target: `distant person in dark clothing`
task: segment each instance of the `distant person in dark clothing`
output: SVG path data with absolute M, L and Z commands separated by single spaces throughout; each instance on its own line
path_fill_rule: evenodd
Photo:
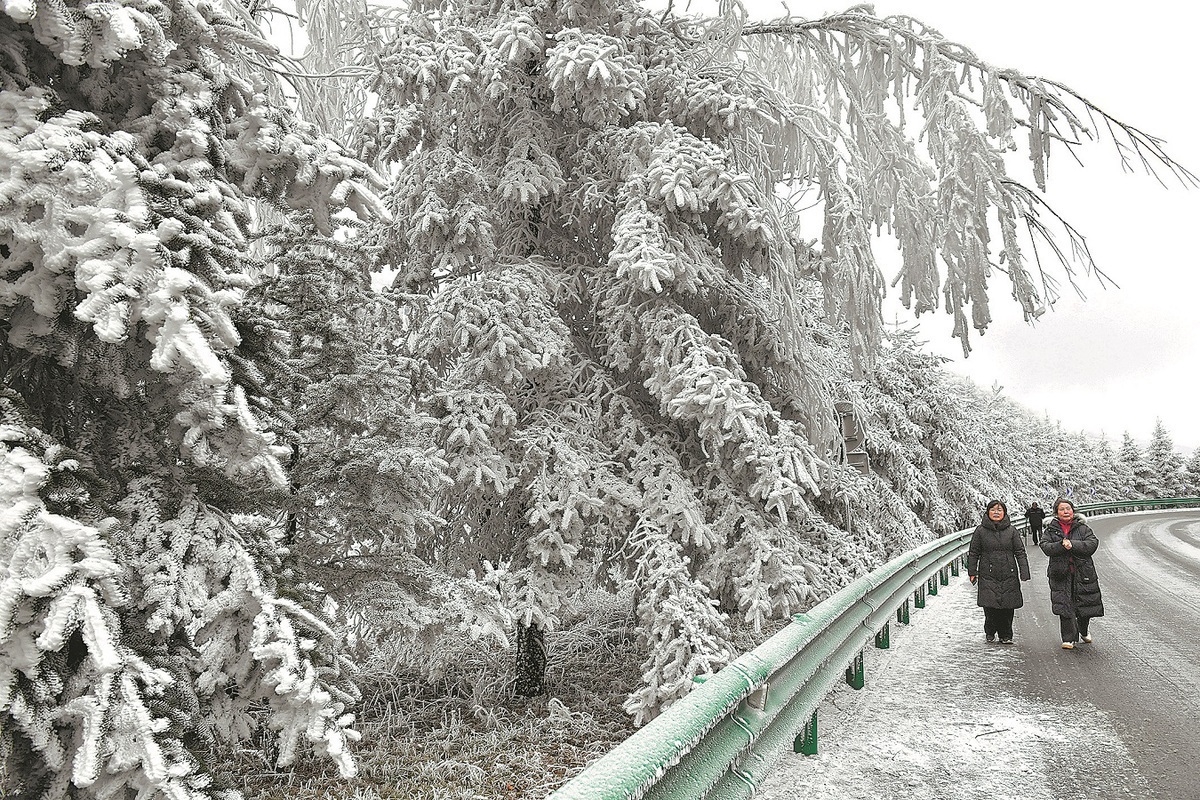
M 1063 649 L 1074 649 L 1076 643 L 1092 643 L 1092 637 L 1089 632 L 1090 619 L 1105 615 L 1096 570 L 1092 557 L 1100 544 L 1095 534 L 1083 520 L 1075 515 L 1073 503 L 1065 499 L 1058 499 L 1053 507 L 1055 516 L 1046 528 L 1039 547 L 1050 557 L 1047 571 L 1053 612 L 1059 616 Z
M 1037 502 L 1033 502 L 1024 515 L 1028 523 L 1028 528 L 1034 545 L 1038 545 L 1046 512 L 1039 506 Z
M 988 642 L 1012 643 L 1014 610 L 1024 605 L 1020 582 L 1030 580 L 1029 566 L 1024 544 L 1018 531 L 1011 525 L 1005 505 L 999 499 L 988 502 L 982 523 L 973 531 L 968 552 L 967 568 L 971 582 L 978 585 L 977 604 L 984 608 L 984 632 Z

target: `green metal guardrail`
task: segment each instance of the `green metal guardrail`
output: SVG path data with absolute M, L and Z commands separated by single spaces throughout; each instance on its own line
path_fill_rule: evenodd
M 860 689 L 864 684 L 864 648 L 872 639 L 880 649 L 889 646 L 891 618 L 907 624 L 912 606 L 924 607 L 926 598 L 960 571 L 973 528 L 950 534 L 906 553 L 853 582 L 807 612 L 794 615 L 792 623 L 753 650 L 740 656 L 551 795 L 551 800 L 721 800 L 750 797 L 791 743 L 796 752 L 816 753 L 817 706 L 840 678 Z M 1078 505 L 1076 511 L 1086 516 L 1200 506 L 1200 498 L 1173 498 Z

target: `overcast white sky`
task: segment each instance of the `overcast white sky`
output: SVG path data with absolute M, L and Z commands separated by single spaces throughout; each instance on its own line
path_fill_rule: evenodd
M 991 280 L 994 322 L 984 337 L 972 336 L 973 352 L 964 362 L 959 341 L 951 338 L 951 318 L 939 311 L 921 318 L 921 331 L 931 350 L 955 359 L 948 367 L 987 387 L 999 382 L 1007 394 L 1029 408 L 1061 421 L 1066 429 L 1102 432 L 1118 444 L 1124 430 L 1145 443 L 1159 416 L 1179 449 L 1187 452 L 1200 445 L 1200 416 L 1196 410 L 1200 386 L 1195 355 L 1200 352 L 1200 280 L 1193 229 L 1200 221 L 1200 189 L 1165 188 L 1149 175 L 1123 173 L 1111 144 L 1103 141 L 1081 150 L 1082 170 L 1064 150 L 1052 158 L 1047 200 L 1084 235 L 1099 267 L 1121 287 L 1117 289 L 1086 283 L 1086 303 L 1070 293 L 1033 326 L 1027 325 L 1006 291 L 1007 279 L 1001 274 Z M 1145 2 L 1123 5 L 1124 13 L 1082 2 L 923 0 L 879 0 L 874 6 L 878 15 L 909 14 L 940 30 L 946 37 L 970 47 L 983 61 L 1064 82 L 1112 115 L 1166 141 L 1169 154 L 1200 175 L 1200 103 L 1197 99 L 1196 31 L 1200 29 L 1200 4 Z M 852 3 L 793 1 L 790 11 L 811 18 L 847 9 Z M 768 19 L 785 14 L 783 3 L 749 0 L 745 4 L 755 18 Z M 703 13 L 706 4 L 696 2 L 690 9 Z M 899 305 L 886 313 L 891 323 Z M 676 0 L 677 11 L 687 0 Z

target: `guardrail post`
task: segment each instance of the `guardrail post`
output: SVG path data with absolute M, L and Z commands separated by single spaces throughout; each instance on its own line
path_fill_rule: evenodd
M 910 600 L 906 598 L 902 606 L 897 609 L 897 622 L 908 625 L 910 622 Z
M 875 646 L 879 649 L 888 649 L 890 646 L 890 622 L 887 622 L 879 632 L 878 631 L 875 637 Z
M 932 575 L 927 579 L 928 594 L 936 596 L 938 593 L 938 583 L 936 575 Z
M 914 592 L 914 606 L 918 609 L 925 608 L 926 598 L 926 584 L 922 583 Z
M 951 576 L 958 576 L 960 573 L 960 568 L 959 559 L 956 559 L 951 562 Z
M 940 584 L 944 586 L 948 585 L 949 581 L 949 573 L 947 568 L 944 567 L 939 570 L 939 576 Z
M 818 727 L 817 712 L 814 711 L 810 720 L 795 738 L 794 743 L 794 752 L 806 755 L 815 755 L 817 751 Z
M 845 677 L 847 683 L 855 690 L 860 690 L 865 686 L 864 665 L 864 653 L 860 650 L 851 665 L 846 668 Z

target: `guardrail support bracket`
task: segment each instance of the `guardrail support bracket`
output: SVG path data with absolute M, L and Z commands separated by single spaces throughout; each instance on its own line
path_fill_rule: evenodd
M 928 578 L 927 582 L 928 594 L 935 596 L 938 594 L 938 581 L 936 575 L 933 575 Z
M 959 559 L 955 558 L 951 563 L 951 574 L 954 576 L 958 576 L 960 573 L 960 566 Z
M 926 585 L 924 583 L 917 587 L 914 593 L 914 604 L 915 608 L 920 609 L 925 608 L 926 604 Z
M 897 609 L 897 622 L 906 625 L 910 623 L 910 600 L 906 598 L 902 606 Z
M 888 649 L 890 646 L 890 622 L 884 624 L 884 627 L 875 635 L 875 646 L 879 649 Z
M 944 586 L 948 585 L 949 581 L 949 576 L 947 568 L 943 567 L 943 568 L 939 570 L 939 580 L 941 585 Z
M 860 650 L 851 665 L 846 668 L 845 675 L 846 683 L 856 690 L 860 690 L 865 686 L 864 667 L 864 652 Z
M 795 738 L 794 743 L 794 752 L 806 755 L 817 755 L 818 726 L 817 714 L 814 710 L 810 720 Z

